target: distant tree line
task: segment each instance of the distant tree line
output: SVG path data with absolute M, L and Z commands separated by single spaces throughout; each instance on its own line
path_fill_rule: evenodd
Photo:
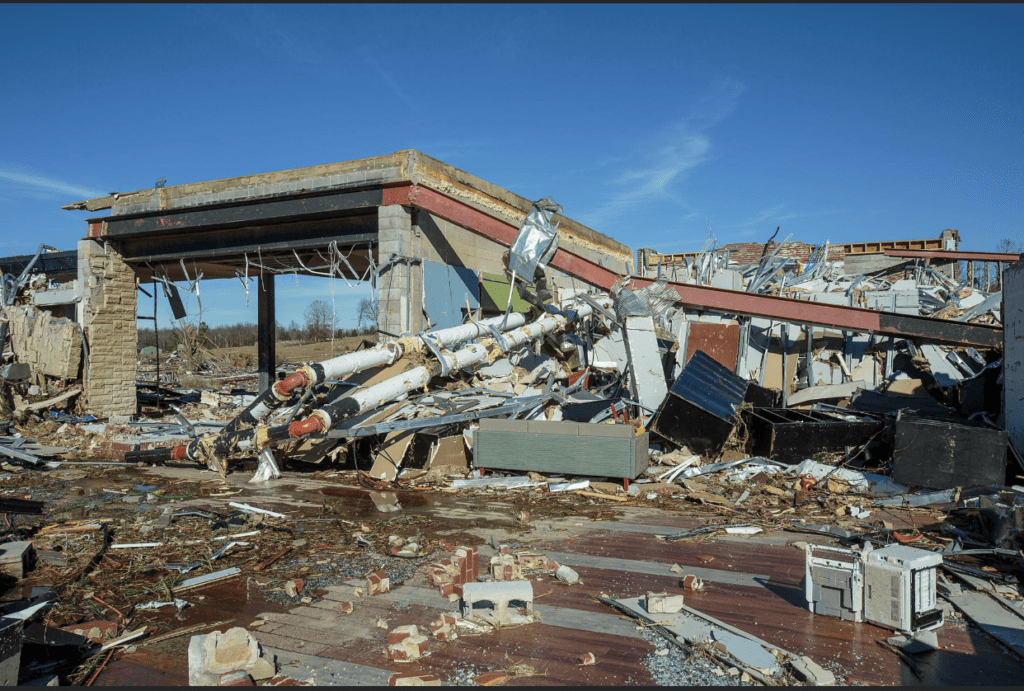
M 278 341 L 325 341 L 331 338 L 334 319 L 333 312 L 325 301 L 315 299 L 304 312 L 305 325 L 300 325 L 293 319 L 287 327 L 278 323 L 276 336 Z M 210 326 L 202 321 L 198 327 L 198 342 L 214 347 L 240 347 L 256 345 L 257 340 L 257 324 L 252 322 L 240 322 L 232 325 Z M 377 318 L 376 303 L 364 298 L 360 303 L 357 312 L 358 326 L 354 328 L 338 328 L 333 331 L 334 338 L 373 335 L 377 334 Z M 171 351 L 179 345 L 181 335 L 177 329 L 161 329 L 159 336 L 161 351 Z M 138 345 L 142 347 L 155 346 L 157 342 L 156 334 L 153 328 L 139 328 L 138 333 Z

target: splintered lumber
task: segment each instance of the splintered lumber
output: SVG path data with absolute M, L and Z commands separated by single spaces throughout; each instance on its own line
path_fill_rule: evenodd
M 612 500 L 615 501 L 624 502 L 629 501 L 629 497 L 620 497 L 612 495 L 608 495 L 595 492 L 584 491 L 575 492 L 580 496 L 592 498 Z
M 139 645 L 149 645 L 204 630 L 219 627 L 234 621 L 229 619 L 211 623 L 200 624 L 179 629 L 148 639 Z
M 259 572 L 266 569 L 286 554 L 291 551 L 292 547 L 289 546 L 256 565 L 253 569 L 254 571 Z
M 15 412 L 18 413 L 25 411 L 32 411 L 44 409 L 73 397 L 81 392 L 82 388 L 73 388 L 55 397 L 35 403 L 28 404 L 24 404 L 15 408 Z

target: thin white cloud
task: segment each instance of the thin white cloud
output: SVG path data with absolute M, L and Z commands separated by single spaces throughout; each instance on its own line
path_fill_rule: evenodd
M 848 213 L 847 209 L 837 209 L 814 212 L 799 212 L 793 211 L 785 212 L 787 204 L 778 204 L 771 207 L 763 209 L 744 222 L 731 226 L 735 228 L 747 228 L 763 224 L 779 223 L 783 221 L 800 218 L 810 218 Z
M 732 79 L 721 80 L 710 92 L 697 98 L 688 113 L 653 137 L 642 154 L 610 183 L 615 190 L 604 203 L 588 216 L 594 220 L 617 215 L 657 199 L 674 198 L 681 204 L 683 200 L 678 197 L 677 184 L 687 172 L 710 160 L 713 143 L 708 131 L 735 111 L 739 97 L 745 89 L 744 85 Z
M 104 196 L 104 192 L 94 189 L 55 179 L 7 169 L 0 169 L 0 179 L 28 189 L 24 191 L 41 191 L 53 194 L 62 194 L 74 196 L 78 199 L 94 198 Z
M 389 71 L 385 70 L 372 54 L 370 48 L 363 46 L 358 52 L 360 59 L 377 73 L 386 87 L 404 104 L 414 113 L 420 113 L 421 109 L 398 83 L 394 77 Z
M 786 206 L 785 204 L 778 204 L 762 210 L 757 213 L 748 220 L 734 226 L 737 228 L 745 228 L 750 226 L 763 224 L 769 221 L 782 220 L 786 218 L 792 218 L 800 216 L 792 213 L 785 215 L 781 215 Z

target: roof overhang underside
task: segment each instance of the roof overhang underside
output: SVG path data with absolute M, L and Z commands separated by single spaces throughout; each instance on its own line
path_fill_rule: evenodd
M 264 270 L 317 274 L 333 263 L 348 276 L 363 276 L 376 254 L 378 206 L 396 204 L 422 209 L 508 246 L 531 205 L 529 200 L 415 151 L 403 151 L 387 156 L 273 173 L 120 194 L 68 205 L 64 209 L 111 210 L 111 216 L 89 219 L 89 236 L 111 242 L 145 281 L 151 271 L 178 281 L 200 269 L 206 277 L 227 277 Z M 632 269 L 630 248 L 560 215 L 560 248 L 552 266 L 603 288 Z

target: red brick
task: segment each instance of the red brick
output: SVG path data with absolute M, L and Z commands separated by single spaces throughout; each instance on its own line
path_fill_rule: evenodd
M 392 631 L 387 634 L 387 640 L 389 645 L 394 645 L 400 643 L 404 640 L 412 635 L 412 633 L 407 631 L 400 632 L 396 632 Z
M 388 659 L 394 661 L 407 661 L 411 659 L 408 651 L 400 646 L 392 647 L 389 646 L 386 650 Z
M 476 677 L 474 681 L 479 685 L 486 686 L 497 684 L 505 680 L 507 676 L 505 673 L 498 671 L 485 673 Z
M 255 686 L 255 683 L 248 673 L 243 670 L 238 670 L 221 674 L 219 678 L 219 686 Z

